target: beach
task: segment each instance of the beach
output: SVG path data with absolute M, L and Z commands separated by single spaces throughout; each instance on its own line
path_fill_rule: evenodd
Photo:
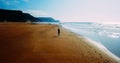
M 40 24 L 22 23 L 3 23 L 1 24 L 0 25 L 0 59 L 0 63 L 120 63 L 120 60 L 115 58 L 112 56 L 108 54 L 104 51 L 103 51 L 96 46 L 89 42 L 90 41 L 81 36 L 79 36 L 76 34 L 58 25 L 48 24 Z M 60 28 L 60 36 L 58 36 L 58 32 L 57 29 Z

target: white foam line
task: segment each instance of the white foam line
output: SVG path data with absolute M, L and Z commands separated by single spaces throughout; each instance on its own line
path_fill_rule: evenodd
M 114 59 L 118 62 L 120 63 L 120 58 L 115 55 L 111 52 L 103 45 L 101 43 L 97 42 L 85 37 L 83 37 L 86 41 L 87 39 L 87 42 L 93 45 L 99 49 L 100 50 L 104 52 L 105 54 Z M 74 33 L 78 35 L 78 37 L 82 37 L 81 36 L 73 31 L 67 27 L 63 26 L 64 28 L 68 30 L 73 32 Z
M 86 41 L 87 39 L 87 43 L 88 42 L 96 47 L 100 50 L 104 52 L 105 54 L 119 62 L 120 62 L 120 58 L 115 55 L 106 48 L 105 46 L 98 42 L 92 40 L 88 38 L 84 38 Z M 79 37 L 81 37 L 80 35 Z

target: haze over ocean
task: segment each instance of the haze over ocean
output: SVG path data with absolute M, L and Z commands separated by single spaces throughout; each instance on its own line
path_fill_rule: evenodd
M 55 17 L 53 18 L 58 19 L 63 22 L 74 21 L 79 21 L 77 22 L 86 21 L 94 22 L 111 23 L 120 23 L 120 6 L 119 8 L 120 4 L 119 5 L 120 1 L 120 0 L 0 0 L 0 9 L 8 9 L 21 10 L 25 12 L 27 12 L 33 15 L 38 17 L 39 16 L 46 16 Z

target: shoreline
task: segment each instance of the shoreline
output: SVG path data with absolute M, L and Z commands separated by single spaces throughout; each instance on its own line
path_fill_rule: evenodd
M 93 45 L 94 46 L 98 49 L 100 50 L 107 55 L 112 58 L 118 61 L 119 62 L 120 62 L 120 58 L 119 57 L 115 55 L 106 48 L 106 47 L 99 43 L 88 38 L 85 38 L 86 42 L 88 42 L 88 43 Z
M 73 33 L 77 36 L 81 38 L 82 37 L 85 41 L 86 39 L 86 43 L 87 41 L 90 45 L 91 44 L 99 49 L 108 55 L 109 56 L 114 58 L 112 59 L 117 59 L 120 63 L 120 58 L 111 52 L 103 45 L 98 42 L 97 42 L 86 37 L 82 36 L 81 35 L 76 33 L 69 29 L 64 27 L 63 25 L 62 27 L 69 31 Z
M 57 31 L 59 25 L 39 24 L 11 24 L 7 25 L 8 24 L 4 25 L 0 25 L 0 44 L 0 48 L 1 52 L 0 53 L 1 57 L 0 57 L 2 61 L 0 61 L 2 63 L 119 63 L 119 61 L 115 59 L 114 58 L 107 55 L 102 51 L 96 48 L 96 47 L 83 37 L 81 35 L 80 37 L 76 34 L 60 26 L 61 34 L 62 35 L 58 36 Z

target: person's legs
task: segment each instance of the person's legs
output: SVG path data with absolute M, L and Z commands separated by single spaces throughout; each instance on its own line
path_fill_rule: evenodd
M 60 29 L 58 29 L 58 36 L 60 36 Z

